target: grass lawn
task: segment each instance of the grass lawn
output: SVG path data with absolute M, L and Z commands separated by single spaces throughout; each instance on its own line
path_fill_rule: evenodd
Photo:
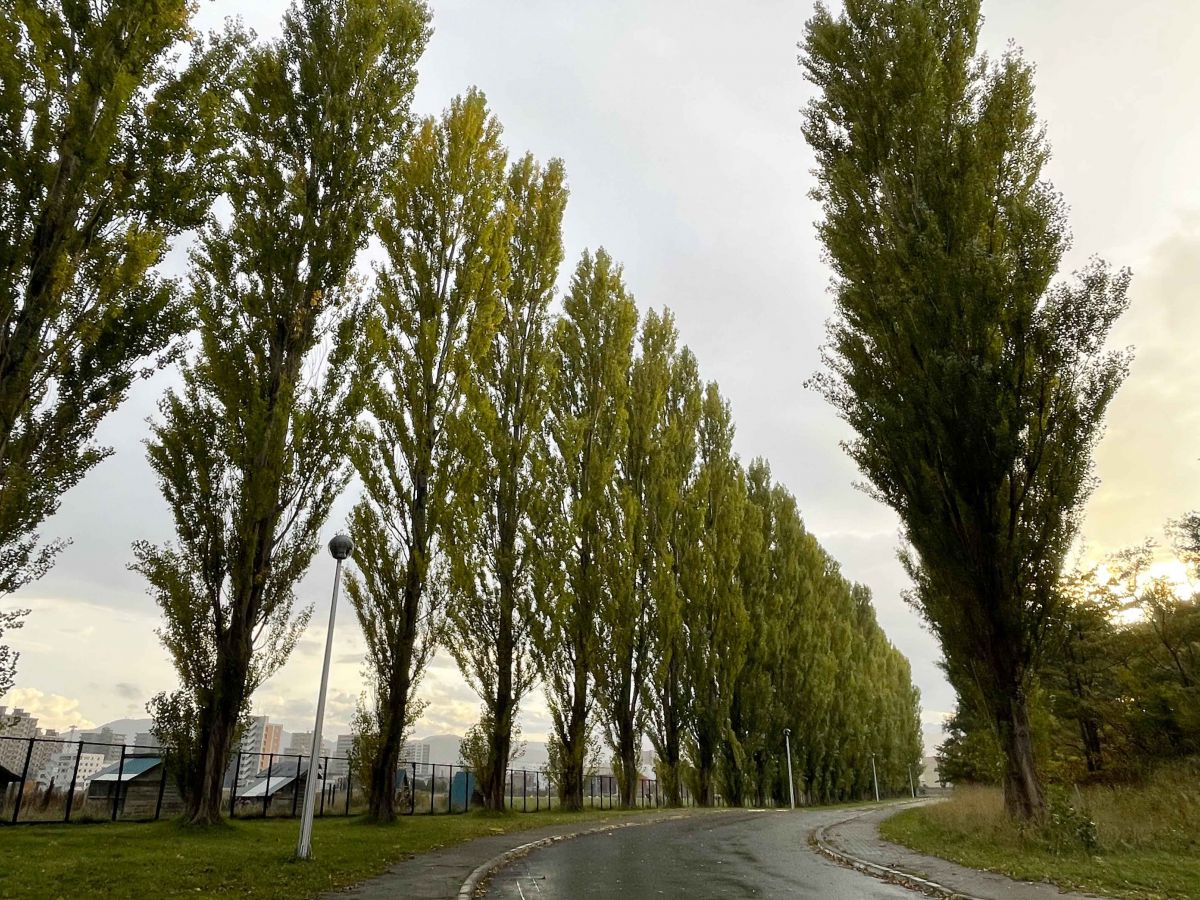
M 1051 881 L 1064 888 L 1084 890 L 1131 900 L 1176 900 L 1180 898 L 1200 898 L 1200 780 L 1195 762 L 1163 772 L 1147 785 L 1090 788 L 1067 796 L 1080 815 L 1059 812 L 1064 825 L 1022 830 L 1004 816 L 1002 794 L 998 788 L 958 788 L 945 803 L 907 810 L 885 820 L 880 829 L 885 838 L 923 852 L 1027 881 Z M 1088 850 L 1072 837 L 1078 833 L 1078 823 L 1089 819 L 1095 823 L 1095 846 Z
M 299 898 L 350 885 L 382 872 L 401 858 L 485 835 L 512 832 L 563 822 L 597 822 L 631 813 L 607 810 L 571 814 L 558 812 L 447 815 L 403 817 L 393 826 L 371 826 L 360 818 L 325 818 L 314 822 L 313 859 L 303 863 L 292 860 L 299 823 L 294 819 L 236 820 L 226 826 L 201 830 L 184 828 L 173 822 L 18 826 L 0 829 L 0 898 L 130 898 L 240 896 L 260 898 Z

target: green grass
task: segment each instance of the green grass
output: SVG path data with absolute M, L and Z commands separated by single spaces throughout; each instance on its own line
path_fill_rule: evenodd
M 300 898 L 351 885 L 378 874 L 405 857 L 491 834 L 515 832 L 563 822 L 598 822 L 632 813 L 607 810 L 578 813 L 546 812 L 404 817 L 392 826 L 372 826 L 360 818 L 320 818 L 314 823 L 313 860 L 301 863 L 292 859 L 298 832 L 298 820 L 234 820 L 227 825 L 209 829 L 189 829 L 173 822 L 18 826 L 0 829 L 0 898 L 129 898 L 242 896 L 260 898 Z
M 1052 806 L 1058 822 L 1041 828 L 1020 828 L 1004 814 L 1002 792 L 997 788 L 957 788 L 947 802 L 904 811 L 884 821 L 880 830 L 886 839 L 972 867 L 1000 872 L 1025 881 L 1050 881 L 1064 888 L 1084 890 L 1132 900 L 1176 900 L 1200 897 L 1200 760 L 1165 768 L 1145 784 L 1110 787 L 1095 786 L 1063 794 Z M 1083 831 L 1094 835 L 1095 844 L 1089 849 L 1080 837 Z

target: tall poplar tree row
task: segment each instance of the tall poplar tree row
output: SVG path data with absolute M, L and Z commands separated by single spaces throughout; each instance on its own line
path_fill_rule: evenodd
M 194 44 L 184 66 L 174 64 L 189 34 L 190 2 L 170 0 L 151 6 L 132 0 L 92 4 L 52 0 L 3 0 L 0 4 L 0 54 L 4 71 L 0 93 L 0 600 L 47 572 L 63 541 L 42 542 L 36 530 L 57 509 L 60 497 L 110 452 L 93 441 L 99 422 L 122 402 L 131 384 L 171 360 L 188 319 L 178 283 L 157 273 L 173 238 L 206 219 L 216 186 L 212 167 L 225 133 L 220 76 L 237 52 L 236 39 Z M 12 684 L 17 655 L 0 645 L 0 695 Z M 0 633 L 19 626 L 23 610 L 0 611 Z
M 953 683 L 971 685 L 968 697 L 995 727 L 1005 754 L 1005 808 L 1023 821 L 1042 817 L 1044 804 L 1029 715 L 1032 680 L 1059 604 L 1058 580 L 1092 484 L 1092 454 L 1110 401 L 1127 371 L 1126 355 L 1104 350 L 1111 327 L 1127 306 L 1128 277 L 1095 260 L 1069 282 L 1053 282 L 1069 242 L 1065 206 L 1042 172 L 1050 151 L 1034 107 L 1033 68 L 1014 50 L 991 62 L 979 55 L 980 0 L 859 0 L 836 16 L 820 5 L 807 27 L 803 64 L 818 93 L 806 110 L 804 132 L 816 155 L 817 197 L 825 207 L 819 231 L 835 273 L 836 316 L 830 325 L 827 370 L 815 383 L 858 435 L 848 450 L 881 499 L 899 514 L 911 552 L 906 554 L 917 587 L 912 597 L 941 643 Z
M 368 670 L 374 695 L 368 712 L 377 739 L 369 742 L 369 816 L 376 821 L 391 821 L 395 815 L 397 765 L 406 732 L 414 717 L 413 691 L 434 648 L 449 585 L 440 546 L 451 505 L 457 446 L 448 439 L 455 418 L 463 411 L 471 376 L 485 364 L 508 283 L 508 247 L 512 223 L 504 208 L 506 155 L 498 121 L 489 113 L 483 93 L 474 90 L 454 100 L 441 117 L 422 120 L 397 168 L 387 174 L 387 197 L 376 226 L 389 262 L 377 272 L 364 364 L 376 372 L 366 392 L 368 418 L 351 451 L 365 494 L 350 515 L 350 529 L 357 544 L 356 567 L 347 577 L 347 590 L 366 639 Z
M 645 713 L 643 702 L 644 687 L 651 669 L 652 611 L 663 570 L 663 498 L 654 495 L 663 485 L 662 469 L 667 464 L 661 450 L 677 338 L 671 313 L 650 311 L 642 324 L 638 353 L 627 375 L 625 445 L 617 460 L 615 475 L 616 520 L 605 561 L 605 583 L 597 619 L 604 651 L 598 657 L 595 672 L 595 691 L 609 746 L 613 750 L 621 805 L 631 807 L 636 804 Z
M 733 426 L 729 405 L 711 381 L 704 392 L 697 444 L 698 469 L 690 492 L 680 565 L 684 605 L 684 683 L 692 706 L 689 718 L 691 755 L 697 803 L 710 806 L 716 799 L 719 758 L 727 741 L 736 739 L 730 730 L 729 719 L 735 684 L 744 662 L 750 632 L 739 568 L 748 511 L 744 471 L 732 450 Z
M 483 730 L 486 760 L 477 773 L 481 792 L 490 809 L 503 809 L 506 771 L 513 753 L 513 735 L 519 705 L 537 679 L 529 645 L 535 542 L 531 532 L 531 515 L 544 488 L 535 477 L 536 454 L 551 399 L 552 364 L 549 308 L 563 255 L 561 223 L 567 199 L 562 162 L 555 160 L 542 168 L 527 154 L 509 169 L 505 205 L 512 227 L 507 251 L 511 276 L 501 298 L 499 324 L 485 354 L 466 380 L 466 400 L 452 433 L 459 447 L 454 490 L 454 512 L 445 534 L 452 588 L 447 609 L 447 645 L 468 682 L 484 702 Z
M 379 200 L 379 186 L 407 131 L 415 64 L 427 36 L 425 8 L 411 0 L 297 0 L 285 15 L 280 39 L 251 47 L 229 74 L 234 134 L 220 177 L 230 215 L 207 223 L 192 254 L 189 295 L 197 317 L 198 349 L 184 367 L 182 389 L 167 392 L 149 444 L 149 458 L 174 517 L 177 542 L 163 547 L 135 544 L 136 567 L 148 580 L 165 619 L 159 635 L 170 653 L 182 687 L 157 697 L 149 704 L 164 744 L 174 748 L 189 822 L 208 823 L 220 820 L 223 780 L 236 730 L 256 686 L 285 660 L 308 614 L 293 618 L 294 587 L 312 560 L 329 507 L 348 477 L 343 448 L 359 408 L 356 345 L 361 328 L 353 268 Z
M 585 252 L 576 269 L 552 335 L 556 379 L 544 435 L 539 472 L 545 502 L 537 510 L 534 526 L 539 537 L 539 565 L 535 574 L 535 613 L 531 627 L 534 655 L 545 688 L 553 722 L 552 761 L 558 773 L 560 798 L 566 808 L 581 809 L 592 724 L 590 716 L 595 698 L 593 678 L 601 652 L 598 623 L 617 536 L 619 506 L 614 484 L 620 455 L 627 439 L 627 375 L 632 364 L 637 314 L 632 298 L 626 292 L 620 268 L 602 248 L 593 255 Z
M 690 720 L 691 705 L 685 680 L 686 610 L 683 582 L 684 555 L 690 539 L 688 500 L 691 496 L 697 457 L 697 440 L 702 408 L 702 391 L 696 358 L 686 346 L 672 357 L 664 421 L 655 453 L 657 457 L 648 513 L 652 528 L 652 544 L 659 557 L 655 562 L 654 600 L 649 611 L 649 655 L 651 661 L 643 687 L 648 718 L 648 735 L 655 750 L 663 800 L 668 806 L 679 806 L 683 803 L 684 739 Z

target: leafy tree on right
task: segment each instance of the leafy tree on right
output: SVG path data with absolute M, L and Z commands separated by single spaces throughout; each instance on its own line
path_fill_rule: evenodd
M 1050 152 L 1034 108 L 1032 68 L 1014 49 L 991 61 L 976 50 L 981 21 L 979 0 L 849 0 L 836 18 L 821 5 L 808 24 L 801 63 L 818 92 L 805 111 L 804 132 L 817 157 L 815 197 L 825 206 L 819 232 L 834 272 L 835 316 L 830 325 L 825 370 L 813 382 L 857 433 L 846 449 L 868 478 L 873 494 L 898 512 L 909 547 L 904 556 L 916 585 L 911 597 L 941 642 L 951 680 L 994 726 L 1004 757 L 1005 802 L 1011 816 L 1040 818 L 1044 799 L 1028 723 L 1031 679 L 1059 602 L 1058 581 L 1093 479 L 1091 458 L 1108 404 L 1127 372 L 1128 354 L 1104 349 L 1111 326 L 1125 309 L 1129 274 L 1095 260 L 1067 281 L 1054 281 L 1069 240 L 1063 201 L 1041 174 Z

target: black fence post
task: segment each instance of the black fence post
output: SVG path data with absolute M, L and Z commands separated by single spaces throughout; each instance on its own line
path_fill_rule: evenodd
M 430 801 L 430 814 L 435 813 L 434 798 L 436 787 L 436 773 L 437 767 L 436 763 L 431 765 L 430 784 L 430 792 L 431 796 Z
M 540 772 L 535 772 L 535 812 L 540 811 Z
M 168 751 L 164 748 L 161 758 L 162 775 L 160 781 L 159 789 L 156 801 L 154 820 L 157 821 L 160 817 L 164 797 L 166 781 L 168 776 L 168 764 L 167 766 Z
M 415 794 L 416 768 L 417 764 L 414 760 L 411 764 L 412 768 L 412 776 L 409 787 L 410 801 L 410 815 L 415 815 Z
M 297 807 L 300 791 L 300 785 L 302 774 L 301 768 L 302 756 L 297 755 L 296 772 L 293 789 L 293 802 L 291 814 L 295 818 L 297 811 Z M 325 786 L 322 782 L 322 806 L 323 808 L 324 792 Z
M 515 771 L 510 768 L 509 771 L 509 802 L 508 807 L 510 811 L 514 808 L 514 793 Z
M 236 814 L 235 809 L 236 792 L 239 778 L 242 758 L 242 752 L 240 748 L 237 754 L 233 780 L 230 795 L 230 818 L 234 818 Z
M 72 776 L 66 802 L 64 822 L 69 822 L 73 806 L 74 795 L 77 781 L 78 770 L 82 753 L 83 743 L 81 740 L 78 745 L 77 753 Z
M 263 817 L 267 818 L 269 814 L 270 792 L 271 775 L 273 766 L 274 754 L 268 754 L 268 762 L 266 780 L 264 790 Z
M 18 819 L 24 791 L 25 783 L 27 776 L 32 754 L 33 746 L 35 739 L 31 737 L 28 741 L 21 781 L 19 784 L 12 817 L 12 823 L 16 823 Z
M 126 750 L 125 746 L 121 745 L 121 756 L 118 769 L 116 787 L 114 791 L 113 806 L 111 817 L 112 821 L 116 821 L 118 814 L 118 806 L 121 794 L 121 789 Z
M 345 815 L 349 815 L 350 811 L 352 792 L 352 773 L 348 772 L 347 777 L 345 807 Z
M 522 770 L 523 774 L 523 812 L 527 812 L 527 770 Z

